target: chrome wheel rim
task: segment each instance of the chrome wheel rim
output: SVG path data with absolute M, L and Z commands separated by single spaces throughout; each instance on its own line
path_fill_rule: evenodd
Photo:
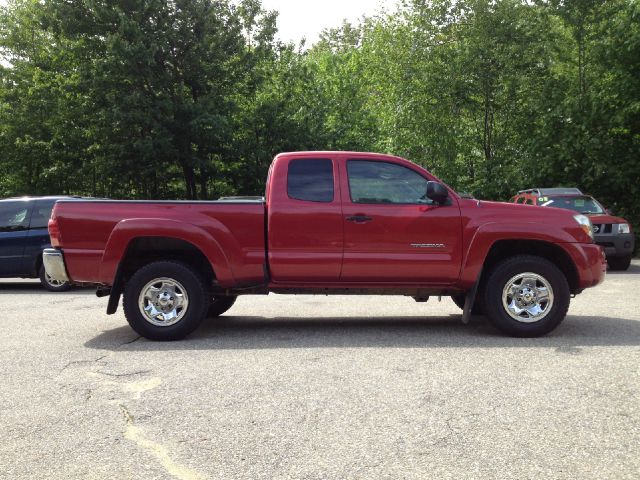
M 139 309 L 144 319 L 155 326 L 167 326 L 174 325 L 182 319 L 187 311 L 189 302 L 186 290 L 179 282 L 174 279 L 163 277 L 150 280 L 141 290 L 139 297 Z
M 553 290 L 548 280 L 538 274 L 530 272 L 526 272 L 513 276 L 505 285 L 502 295 L 502 300 L 503 306 L 508 315 L 517 321 L 524 323 L 531 323 L 539 321 L 545 317 L 553 307 L 554 297 Z
M 67 282 L 61 281 L 59 281 L 50 276 L 45 269 L 45 280 L 50 286 L 55 287 L 61 287 Z

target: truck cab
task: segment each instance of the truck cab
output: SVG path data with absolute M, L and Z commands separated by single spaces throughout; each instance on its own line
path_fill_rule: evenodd
M 462 255 L 462 227 L 458 195 L 446 187 L 446 200 L 439 202 L 426 195 L 430 183 L 443 187 L 434 177 L 414 164 L 397 157 L 345 152 L 280 155 L 274 162 L 266 197 L 268 221 L 268 262 L 273 282 L 282 285 L 308 281 L 310 277 L 328 284 L 385 284 L 391 282 L 395 285 L 452 285 L 458 280 Z

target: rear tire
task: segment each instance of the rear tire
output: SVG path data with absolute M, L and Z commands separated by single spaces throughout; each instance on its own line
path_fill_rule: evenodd
M 567 280 L 561 270 L 545 258 L 529 255 L 519 255 L 502 260 L 492 269 L 486 279 L 484 294 L 484 305 L 486 315 L 495 326 L 506 334 L 517 337 L 536 337 L 544 335 L 555 329 L 566 316 L 570 301 L 570 292 Z
M 237 296 L 214 296 L 211 301 L 210 305 L 209 305 L 206 317 L 209 318 L 213 318 L 218 317 L 223 314 L 231 308 L 237 300 Z
M 70 290 L 71 286 L 68 282 L 59 282 L 50 277 L 47 273 L 43 264 L 39 271 L 39 277 L 41 285 L 47 290 L 53 292 L 62 292 Z
M 126 318 L 131 327 L 140 335 L 150 340 L 169 341 L 182 339 L 197 329 L 203 320 L 208 307 L 208 291 L 200 275 L 191 267 L 183 263 L 168 261 L 157 261 L 149 264 L 139 269 L 125 284 L 123 303 Z
M 631 261 L 631 255 L 627 256 L 619 257 L 611 257 L 607 258 L 607 262 L 611 270 L 616 271 L 623 271 L 628 269 L 630 265 Z

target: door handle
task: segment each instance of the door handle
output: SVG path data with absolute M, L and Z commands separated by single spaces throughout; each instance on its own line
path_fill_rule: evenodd
M 365 215 L 353 215 L 355 216 L 346 217 L 346 220 L 350 222 L 357 223 L 364 223 L 374 220 L 370 217 Z

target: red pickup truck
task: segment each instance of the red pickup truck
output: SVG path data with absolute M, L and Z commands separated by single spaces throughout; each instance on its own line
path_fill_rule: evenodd
M 571 296 L 602 282 L 607 267 L 602 249 L 593 243 L 592 225 L 586 216 L 558 208 L 532 209 L 522 205 L 464 199 L 423 168 L 397 156 L 354 152 L 303 152 L 279 154 L 270 167 L 264 198 L 237 197 L 214 201 L 127 201 L 91 200 L 56 203 L 49 225 L 52 247 L 42 255 L 48 273 L 56 280 L 98 285 L 98 296 L 109 295 L 107 314 L 115 313 L 121 296 L 127 321 L 142 336 L 156 340 L 180 340 L 197 328 L 205 317 L 220 315 L 230 308 L 238 295 L 275 293 L 406 295 L 422 301 L 432 295 L 451 296 L 464 311 L 463 320 L 473 311 L 485 314 L 495 326 L 508 334 L 527 337 L 543 335 L 555 328 L 565 317 Z

